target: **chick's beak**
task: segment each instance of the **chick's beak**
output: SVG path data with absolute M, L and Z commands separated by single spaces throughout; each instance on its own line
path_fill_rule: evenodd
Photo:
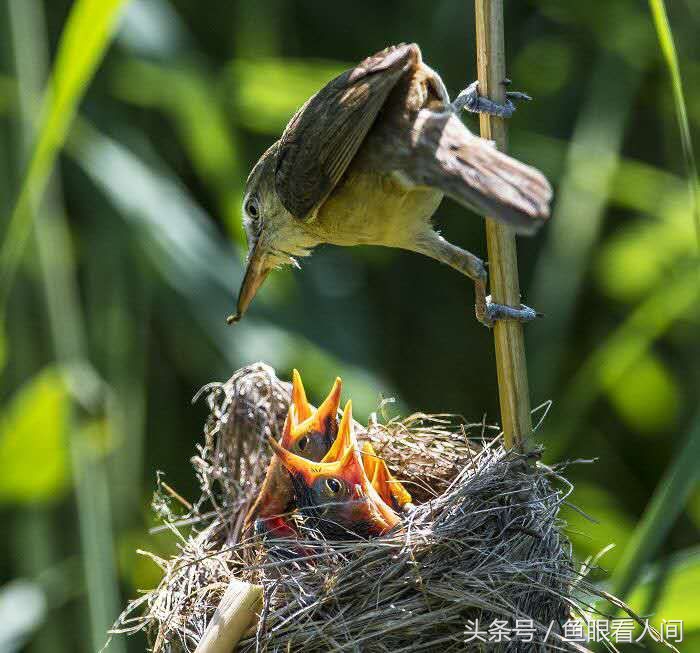
M 332 388 L 327 397 L 319 407 L 315 414 L 316 428 L 320 431 L 325 431 L 329 422 L 335 422 L 340 404 L 342 389 L 342 381 L 340 377 L 336 377 Z
M 286 449 L 291 449 L 295 441 L 294 431 L 297 425 L 296 409 L 295 405 L 291 405 L 285 419 L 282 436 L 280 442 L 281 446 Z
M 242 317 L 259 289 L 274 266 L 268 255 L 265 251 L 262 243 L 262 239 L 258 238 L 249 257 L 243 281 L 239 293 L 236 314 L 228 317 L 226 321 L 230 324 L 238 322 Z
M 368 522 L 373 524 L 378 533 L 385 533 L 390 530 L 401 521 L 396 513 L 391 506 L 382 499 L 372 485 L 365 472 L 362 466 L 362 461 L 358 451 L 354 451 L 354 465 L 360 470 L 359 477 L 359 481 L 355 487 L 369 500 L 365 504 L 367 515 L 365 518 Z
M 322 462 L 331 463 L 337 467 L 337 474 L 345 479 L 355 490 L 356 497 L 366 497 L 368 501 L 365 505 L 366 514 L 364 520 L 372 524 L 378 533 L 386 532 L 399 523 L 400 519 L 393 509 L 380 495 L 373 486 L 363 465 L 363 457 L 360 453 L 357 441 L 354 432 L 354 425 L 352 413 L 352 402 L 348 401 L 345 408 L 336 440 Z
M 336 438 L 321 462 L 325 463 L 334 462 L 340 459 L 348 448 L 355 447 L 357 444 L 354 436 L 352 416 L 352 402 L 348 399 Z M 337 414 L 337 404 L 333 413 Z M 335 382 L 338 383 L 339 379 Z
M 256 499 L 245 518 L 246 529 L 258 518 L 266 519 L 283 512 L 293 497 L 293 493 L 288 476 L 277 458 L 273 457 L 268 467 L 267 472 L 259 493 Z M 292 437 L 291 433 L 295 423 L 295 413 L 293 405 L 286 416 L 281 441 L 283 446 L 291 446 Z
M 384 460 L 380 458 L 376 458 L 371 480 L 372 485 L 385 502 L 390 505 L 395 502 L 398 507 L 402 508 L 407 504 L 412 503 L 412 498 L 401 482 L 395 479 L 389 470 Z
M 300 422 L 308 419 L 313 414 L 313 410 L 307 399 L 302 380 L 298 370 L 294 369 L 292 376 L 292 385 L 291 404 L 295 407 L 298 419 Z
M 365 441 L 362 448 L 362 461 L 367 477 L 371 480 L 374 476 L 376 468 L 376 462 L 378 457 L 372 445 L 369 441 Z
M 318 476 L 320 472 L 318 464 L 295 454 L 276 442 L 273 437 L 267 436 L 268 442 L 283 465 L 291 474 L 301 476 L 307 485 L 311 486 Z

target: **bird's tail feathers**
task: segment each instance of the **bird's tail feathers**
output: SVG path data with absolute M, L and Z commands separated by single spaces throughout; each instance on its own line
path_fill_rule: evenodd
M 448 114 L 434 114 L 435 117 L 425 122 L 415 147 L 431 150 L 413 160 L 420 162 L 420 168 L 410 166 L 409 176 L 420 184 L 438 188 L 457 202 L 481 214 L 494 218 L 511 226 L 520 234 L 533 234 L 549 218 L 552 187 L 541 172 L 497 150 L 492 142 L 472 135 L 456 116 Z

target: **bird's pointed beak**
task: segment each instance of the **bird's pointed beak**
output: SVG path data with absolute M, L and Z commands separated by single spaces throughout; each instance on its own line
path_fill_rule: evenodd
M 376 490 L 368 475 L 363 463 L 364 454 L 370 452 L 363 446 L 363 453 L 360 454 L 358 443 L 354 433 L 354 425 L 352 413 L 352 402 L 348 401 L 344 410 L 337 437 L 322 463 L 332 463 L 337 469 L 336 473 L 357 489 L 356 493 L 369 499 L 366 505 L 367 521 L 374 524 L 380 532 L 388 531 L 400 521 L 398 515 Z M 376 458 L 377 462 L 384 462 L 380 458 Z M 376 456 L 372 447 L 371 453 Z
M 352 413 L 352 401 L 348 399 L 343 415 L 336 438 L 321 462 L 325 463 L 339 461 L 348 448 L 356 446 L 356 441 L 354 437 Z
M 297 425 L 296 413 L 296 409 L 295 405 L 291 405 L 285 419 L 282 436 L 280 443 L 285 449 L 290 449 L 294 443 L 294 430 Z
M 353 436 L 348 445 L 342 452 L 340 457 L 331 461 L 315 462 L 293 453 L 276 442 L 273 437 L 267 436 L 268 442 L 283 465 L 292 474 L 301 477 L 307 485 L 311 486 L 320 475 L 335 475 L 343 477 L 351 487 L 359 484 L 365 491 L 368 483 L 361 477 L 365 476 L 360 463 L 356 458 L 356 441 Z
M 313 414 L 313 410 L 307 399 L 307 398 L 301 377 L 298 371 L 294 368 L 292 376 L 292 392 L 291 396 L 292 404 L 295 407 L 297 416 L 300 421 L 305 421 Z
M 342 380 L 337 376 L 332 387 L 327 397 L 319 407 L 313 416 L 314 424 L 314 430 L 325 433 L 329 431 L 329 423 L 336 423 L 338 409 L 340 405 L 340 401 L 342 390 Z
M 337 377 L 331 390 L 327 397 L 314 413 L 313 411 L 308 418 L 299 424 L 297 428 L 298 432 L 315 432 L 327 434 L 334 434 L 336 430 L 335 428 L 342 390 L 342 380 Z
M 226 321 L 230 324 L 238 322 L 242 317 L 259 289 L 274 266 L 268 254 L 264 251 L 264 247 L 262 243 L 262 238 L 258 238 L 248 259 L 245 275 L 239 291 L 236 314 L 228 317 Z
M 291 474 L 301 476 L 305 483 L 310 486 L 317 478 L 321 470 L 318 466 L 319 464 L 297 455 L 280 445 L 271 436 L 267 436 L 268 442 L 283 465 Z
M 401 482 L 394 478 L 389 470 L 384 459 L 376 456 L 371 476 L 368 472 L 373 487 L 387 504 L 391 505 L 395 504 L 400 508 L 407 504 L 412 503 L 412 498 Z
M 400 522 L 400 518 L 390 505 L 384 500 L 376 490 L 364 470 L 360 453 L 357 449 L 357 443 L 353 436 L 353 446 L 347 450 L 340 464 L 341 470 L 341 475 L 347 479 L 354 477 L 355 481 L 356 494 L 366 497 L 367 501 L 363 504 L 365 514 L 363 518 L 366 522 L 372 524 L 379 534 L 388 531 Z M 348 455 L 351 451 L 352 456 Z
M 335 473 L 355 488 L 355 492 L 358 497 L 365 497 L 368 501 L 364 504 L 365 522 L 374 524 L 379 532 L 386 532 L 399 523 L 400 519 L 393 509 L 378 493 L 369 479 L 363 466 L 362 459 L 354 432 L 352 413 L 352 404 L 349 400 L 344 411 L 337 438 L 333 446 L 324 459 L 325 467 L 334 467 Z M 357 512 L 363 512 L 362 507 L 349 508 Z
M 372 445 L 369 441 L 365 441 L 362 448 L 362 461 L 365 472 L 368 478 L 372 479 L 374 476 L 378 457 Z
M 265 478 L 256 499 L 245 518 L 246 528 L 258 518 L 266 518 L 277 515 L 285 509 L 293 497 L 293 493 L 288 476 L 277 458 L 273 457 L 268 467 Z M 282 436 L 280 442 L 283 447 L 291 447 L 293 443 L 293 430 L 296 423 L 294 406 L 291 406 L 285 419 Z

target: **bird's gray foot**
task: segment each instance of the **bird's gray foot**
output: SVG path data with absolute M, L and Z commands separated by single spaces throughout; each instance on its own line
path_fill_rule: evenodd
M 521 92 L 513 91 L 506 92 L 506 100 L 505 104 L 500 104 L 480 95 L 479 92 L 479 82 L 475 81 L 462 91 L 459 94 L 450 105 L 453 111 L 458 112 L 464 110 L 474 113 L 485 113 L 503 118 L 510 118 L 516 109 L 515 102 L 520 101 L 528 101 L 532 99 L 529 95 Z M 504 80 L 504 84 L 509 84 L 511 80 Z
M 476 310 L 477 317 L 481 323 L 488 327 L 492 327 L 497 320 L 502 320 L 517 321 L 523 323 L 531 322 L 542 314 L 527 306 L 522 304 L 517 308 L 501 304 L 494 303 L 490 296 L 486 296 L 485 309 L 482 311 Z
M 477 319 L 484 325 L 489 328 L 493 327 L 496 321 L 500 320 L 517 321 L 521 323 L 526 323 L 534 320 L 538 317 L 542 317 L 542 314 L 525 305 L 521 304 L 517 307 L 514 307 L 493 302 L 490 295 L 486 296 L 486 280 L 484 275 L 482 278 L 475 281 L 475 311 Z
M 522 305 L 515 307 L 504 305 L 493 302 L 487 292 L 488 275 L 485 262 L 473 254 L 454 245 L 435 232 L 429 231 L 416 243 L 412 249 L 448 265 L 465 275 L 474 281 L 475 293 L 475 311 L 477 319 L 487 327 L 492 327 L 497 320 L 514 320 L 522 323 L 529 322 L 541 315 L 527 306 Z

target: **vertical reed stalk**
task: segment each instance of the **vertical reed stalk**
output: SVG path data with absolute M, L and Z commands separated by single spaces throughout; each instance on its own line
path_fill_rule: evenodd
M 495 325 L 494 332 L 501 419 L 506 446 L 524 452 L 532 447 L 531 438 L 532 429 L 530 411 L 530 401 L 522 324 L 510 321 L 498 321 Z M 480 93 L 499 103 L 505 102 L 505 87 L 503 82 L 506 78 L 504 31 L 503 0 L 475 0 L 476 26 L 477 65 Z M 520 306 L 520 291 L 518 277 L 515 237 L 511 229 L 487 217 L 486 226 L 491 294 L 494 302 L 514 306 Z M 505 120 L 496 117 L 482 114 L 480 118 L 481 136 L 494 141 L 499 150 L 505 151 L 507 147 L 507 136 Z

